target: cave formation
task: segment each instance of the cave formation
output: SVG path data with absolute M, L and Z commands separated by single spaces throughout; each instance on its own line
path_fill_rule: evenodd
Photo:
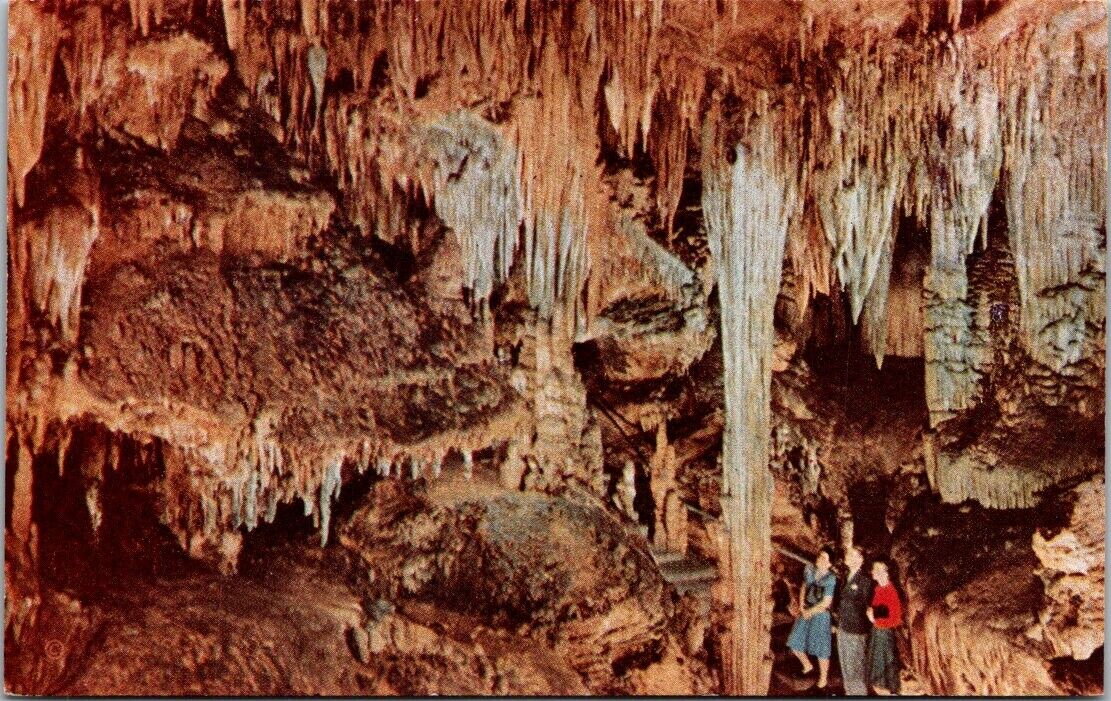
M 892 561 L 908 612 L 900 635 L 907 693 L 1044 695 L 1103 692 L 1106 90 L 1106 5 L 1080 0 L 685 0 L 681 1 L 13 0 L 8 9 L 8 284 L 5 593 L 5 689 L 22 694 L 142 695 L 189 694 L 805 694 L 783 648 L 804 557 L 852 542 Z

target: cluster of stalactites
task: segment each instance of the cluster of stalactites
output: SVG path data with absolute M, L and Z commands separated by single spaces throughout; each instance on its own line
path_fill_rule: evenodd
M 430 177 L 422 180 L 423 189 L 430 194 L 437 214 L 454 232 L 462 248 L 464 286 L 471 290 L 473 300 L 482 301 L 489 297 L 495 285 L 508 277 L 515 252 L 520 215 L 516 173 L 517 155 L 492 125 L 465 111 L 459 111 L 424 130 L 424 146 L 429 152 L 424 162 L 434 164 Z
M 899 209 L 913 216 L 930 231 L 931 257 L 925 280 L 924 352 L 928 363 L 927 395 L 932 410 L 945 412 L 972 405 L 979 376 L 971 334 L 965 261 L 978 238 L 986 244 L 988 210 L 1001 177 L 1005 186 L 1009 226 L 1019 280 L 1026 345 L 1036 359 L 1059 370 L 1091 351 L 1093 332 L 1105 319 L 1102 301 L 1103 202 L 1106 167 L 1103 110 L 1106 86 L 1102 60 L 1076 35 L 1076 51 L 1051 51 L 1072 38 L 1054 36 L 1044 27 L 1008 40 L 989 58 L 962 33 L 909 52 L 862 51 L 842 60 L 828 96 L 809 106 L 813 137 L 807 156 L 812 174 L 808 197 L 821 221 L 840 282 L 847 289 L 854 318 L 864 315 L 865 341 L 880 363 L 887 347 L 887 299 Z M 807 293 L 821 288 L 826 272 L 813 259 L 819 248 L 808 242 L 805 227 L 789 242 L 792 265 Z
M 937 95 L 927 131 L 924 168 L 928 193 L 918 195 L 930 228 L 931 254 L 923 285 L 925 290 L 924 341 L 927 404 L 935 418 L 973 406 L 981 372 L 973 328 L 965 259 L 972 251 L 978 236 L 986 244 L 988 211 L 1000 172 L 1003 151 L 999 134 L 999 98 L 993 82 L 978 66 L 969 65 L 961 44 L 943 46 L 940 58 L 932 63 L 937 69 Z
M 886 265 L 889 269 L 896 205 L 899 201 L 910 169 L 909 134 L 916 126 L 904 70 L 896 54 L 863 52 L 840 60 L 828 102 L 811 107 L 812 128 L 820 144 L 813 153 L 812 197 L 831 247 L 839 279 L 848 292 L 853 321 L 857 322 L 878 276 L 881 289 L 886 283 L 887 273 L 879 270 Z M 879 289 L 871 300 L 882 308 L 887 290 Z
M 17 342 L 30 323 L 30 314 L 44 318 L 64 343 L 75 343 L 78 335 L 82 290 L 91 249 L 100 232 L 99 183 L 96 173 L 85 167 L 83 150 L 77 148 L 66 185 L 67 199 L 17 223 L 9 240 L 11 283 L 12 338 Z
M 481 300 L 509 268 L 518 228 L 523 232 L 523 265 L 530 302 L 547 318 L 558 305 L 567 309 L 561 316 L 581 326 L 586 309 L 582 294 L 591 273 L 591 230 L 612 227 L 598 181 L 597 100 L 601 97 L 622 151 L 648 150 L 661 168 L 658 204 L 662 219 L 671 222 L 681 190 L 689 134 L 693 130 L 705 76 L 683 70 L 658 71 L 656 47 L 665 4 L 608 2 L 581 4 L 563 13 L 527 0 L 504 7 L 495 3 L 396 3 L 331 10 L 331 31 L 311 33 L 307 22 L 272 21 L 276 9 L 225 1 L 223 13 L 238 72 L 258 102 L 279 124 L 284 140 L 336 176 L 353 221 L 379 229 L 374 234 L 391 241 L 406 227 L 404 211 L 396 202 L 418 193 L 426 197 L 464 243 L 463 278 Z M 468 160 L 466 171 L 452 174 L 442 161 L 416 162 L 405 146 L 427 129 L 423 124 L 444 125 L 462 105 L 513 105 L 510 111 L 494 118 L 503 137 L 488 171 Z M 300 3 L 301 15 L 316 17 L 315 26 L 325 26 L 330 15 L 326 2 Z M 666 128 L 658 137 L 651 132 L 662 80 L 666 97 Z M 355 89 L 322 96 L 321 86 L 338 82 L 341 76 Z M 515 182 L 509 183 L 503 170 L 506 157 L 516 157 Z M 344 30 L 348 14 L 359 15 L 360 31 Z M 483 148 L 473 142 L 451 150 Z M 389 68 L 376 77 L 377 65 Z
M 766 694 L 769 674 L 763 655 L 769 644 L 770 579 L 771 480 L 767 470 L 771 427 L 770 388 L 774 337 L 773 312 L 782 270 L 787 233 L 798 199 L 799 174 L 790 135 L 797 134 L 797 114 L 788 107 L 772 110 L 767 107 L 767 96 L 762 94 L 743 128 L 742 142 L 736 145 L 724 143 L 720 102 L 716 100 L 703 132 L 703 208 L 715 268 L 720 301 L 726 417 L 723 444 L 723 513 L 729 544 L 734 619 L 730 628 L 732 635 L 724 663 L 727 693 Z M 732 151 L 732 164 L 722 151 Z
M 697 132 L 700 115 L 699 108 L 705 88 L 706 75 L 699 71 L 684 71 L 672 66 L 662 72 L 669 80 L 663 85 L 657 97 L 657 106 L 660 116 L 656 123 L 648 149 L 656 172 L 656 201 L 658 214 L 663 230 L 672 236 L 675 216 L 681 196 L 687 167 L 689 142 L 693 135 Z
M 164 443 L 164 522 L 175 532 L 183 549 L 198 557 L 210 557 L 204 552 L 212 544 L 219 544 L 225 533 L 238 533 L 241 528 L 251 531 L 261 523 L 273 523 L 280 505 L 301 500 L 305 517 L 311 517 L 320 534 L 321 545 L 328 544 L 333 504 L 340 496 L 345 468 L 360 474 L 373 470 L 380 478 L 427 479 L 439 478 L 448 455 L 458 455 L 467 480 L 473 472 L 473 453 L 481 446 L 464 439 L 457 446 L 448 443 L 408 448 L 366 437 L 309 450 L 281 443 L 277 437 L 273 417 L 261 416 L 236 439 L 192 448 Z
M 17 2 L 12 4 L 9 14 L 8 93 L 9 97 L 8 166 L 9 178 L 16 205 L 22 206 L 24 199 L 24 180 L 41 155 L 46 121 L 46 103 L 50 86 L 55 55 L 61 35 L 62 28 L 56 16 L 43 10 L 36 2 Z
M 1003 87 L 1004 108 L 1002 120 L 1005 200 L 1011 249 L 1014 256 L 1021 307 L 1020 326 L 1025 346 L 1035 360 L 1058 372 L 1086 356 L 1099 353 L 1106 316 L 1104 270 L 1106 223 L 1106 67 L 1103 48 L 1093 51 L 1079 35 L 1073 37 L 1072 51 L 1053 51 L 1055 42 L 1047 38 L 1049 27 L 1038 27 L 1026 38 L 1013 39 L 999 55 L 994 67 Z
M 542 55 L 537 84 L 543 94 L 520 99 L 513 127 L 513 138 L 517 146 L 520 208 L 524 235 L 524 259 L 529 301 L 545 317 L 551 317 L 557 305 L 565 311 L 560 316 L 573 325 L 583 321 L 579 296 L 589 270 L 588 240 L 591 229 L 601 229 L 606 223 L 607 204 L 602 195 L 599 168 L 595 162 L 599 147 L 592 120 L 594 93 L 603 68 L 601 58 L 581 57 L 580 69 L 572 74 L 567 71 L 564 55 L 554 36 L 549 36 Z M 588 35 L 596 44 L 597 35 Z

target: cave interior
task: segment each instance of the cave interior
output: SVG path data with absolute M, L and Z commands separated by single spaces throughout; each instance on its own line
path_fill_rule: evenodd
M 427 0 L 11 0 L 9 16 L 5 569 L 5 690 L 30 695 L 811 695 L 785 648 L 806 558 L 854 544 L 889 563 L 907 612 L 899 633 L 903 694 L 1063 695 L 1103 693 L 1107 5 L 1089 0 Z

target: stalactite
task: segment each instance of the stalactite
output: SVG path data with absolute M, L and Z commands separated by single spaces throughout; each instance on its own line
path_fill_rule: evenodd
M 967 52 L 962 42 L 943 48 L 934 78 L 940 88 L 926 154 L 930 188 L 928 209 L 931 238 L 931 260 L 924 282 L 926 299 L 925 316 L 926 397 L 934 421 L 973 405 L 980 373 L 975 350 L 977 342 L 972 331 L 972 312 L 969 302 L 965 257 L 972 252 L 978 233 L 986 232 L 988 209 L 999 174 L 1002 154 L 999 136 L 998 95 L 991 82 L 974 78 L 961 59 Z
M 795 282 L 792 287 L 796 317 L 794 323 L 801 323 L 810 302 L 817 294 L 830 295 L 835 286 L 835 273 L 832 263 L 833 255 L 820 223 L 812 205 L 807 204 L 799 217 L 794 219 L 788 233 L 786 245 L 786 256 Z
M 327 70 L 328 59 L 326 50 L 317 43 L 308 48 L 306 55 L 306 61 L 314 99 L 314 121 L 319 120 L 324 98 L 325 81 Z
M 699 108 L 705 87 L 706 76 L 703 72 L 685 70 L 674 57 L 669 57 L 669 61 L 660 68 L 663 83 L 656 104 L 659 115 L 650 134 L 648 149 L 656 171 L 656 203 L 659 219 L 665 231 L 671 236 L 674 219 L 682 192 L 688 157 L 688 145 L 697 127 L 700 116 Z
M 300 12 L 303 31 L 305 35 L 311 38 L 316 38 L 328 32 L 328 0 L 300 0 Z
M 631 158 L 635 155 L 638 140 L 643 145 L 651 127 L 653 105 L 658 87 L 659 73 L 655 70 L 657 37 L 663 14 L 663 0 L 629 3 L 620 1 L 600 3 L 596 10 L 599 36 L 606 44 L 609 78 L 603 90 L 611 122 L 626 155 Z
M 337 456 L 330 459 L 325 466 L 320 488 L 319 509 L 321 516 L 320 530 L 321 534 L 321 547 L 325 546 L 328 540 L 331 516 L 331 505 L 333 500 L 339 497 L 342 484 L 341 473 L 343 458 Z
M 473 476 L 474 463 L 473 458 L 473 453 L 468 450 L 462 451 L 463 469 L 463 475 L 466 480 L 471 480 Z
M 813 132 L 820 135 L 816 167 L 812 177 L 812 195 L 834 255 L 839 279 L 848 292 L 853 320 L 858 321 L 894 232 L 895 206 L 900 200 L 910 168 L 910 156 L 904 147 L 915 124 L 908 110 L 908 98 L 898 56 L 888 52 L 879 53 L 877 59 L 862 51 L 858 57 L 841 59 L 828 104 L 812 107 Z M 885 305 L 878 292 L 873 298 L 877 308 Z
M 102 9 L 99 5 L 91 4 L 82 8 L 71 33 L 71 40 L 62 46 L 61 55 L 69 85 L 71 98 L 78 104 L 80 114 L 84 115 L 90 103 L 98 93 L 102 82 L 102 72 L 105 56 L 105 28 Z
M 163 0 L 128 0 L 128 5 L 132 22 L 132 27 L 140 32 L 143 37 L 148 36 L 152 27 L 161 24 L 164 12 Z
M 99 233 L 99 212 L 95 202 L 86 207 L 72 205 L 52 207 L 42 217 L 23 222 L 13 234 L 11 252 L 12 285 L 13 295 L 18 295 L 21 302 L 16 308 L 16 315 L 37 312 L 48 320 L 66 343 L 76 341 L 80 318 L 81 294 L 87 264 L 92 245 Z M 15 323 L 25 325 L 28 319 L 19 318 Z
M 865 301 L 864 310 L 863 335 L 868 349 L 875 358 L 877 367 L 881 369 L 887 346 L 889 293 L 894 244 L 893 237 L 884 245 L 877 265 L 876 274 Z
M 770 111 L 766 94 L 761 94 L 756 114 L 751 120 L 746 139 L 733 150 L 735 159 L 730 166 L 721 152 L 728 147 L 719 131 L 720 112 L 711 115 L 704 130 L 703 145 L 704 173 L 703 207 L 716 271 L 722 317 L 722 341 L 725 369 L 726 426 L 723 442 L 723 469 L 722 508 L 728 542 L 729 581 L 733 606 L 728 645 L 724 653 L 725 691 L 731 694 L 764 694 L 768 691 L 771 600 L 770 545 L 772 482 L 768 468 L 770 424 L 770 380 L 774 338 L 773 311 L 781 274 L 788 224 L 796 206 L 799 174 L 790 157 L 797 145 L 789 143 L 791 109 Z
M 247 0 L 221 0 L 221 5 L 225 30 L 226 41 L 230 50 L 237 51 L 243 44 L 246 27 L 246 23 L 248 12 Z
M 486 300 L 495 284 L 507 278 L 516 247 L 519 219 L 516 168 L 517 155 L 490 125 L 465 112 L 457 112 L 428 129 L 425 143 L 431 152 L 427 157 L 436 167 L 424 189 L 432 193 L 436 212 L 455 233 L 463 251 L 462 281 L 476 300 Z
M 1005 198 L 1010 241 L 1015 260 L 1021 306 L 1020 324 L 1024 344 L 1033 358 L 1058 372 L 1097 350 L 1091 336 L 1102 338 L 1106 314 L 1104 296 L 1106 153 L 1106 64 L 1102 48 L 1092 49 L 1081 36 L 1072 37 L 1074 51 L 1063 56 L 1052 54 L 1048 28 L 1037 28 L 1031 36 L 1012 39 L 997 58 L 996 69 L 1004 97 Z
M 47 97 L 52 77 L 55 53 L 59 42 L 62 28 L 56 16 L 43 10 L 39 3 L 20 1 L 11 4 L 9 14 L 8 90 L 8 158 L 9 178 L 16 205 L 22 206 L 24 201 L 24 182 L 27 175 L 38 160 L 42 151 Z
M 605 221 L 596 156 L 598 151 L 597 138 L 590 126 L 593 103 L 592 85 L 597 85 L 601 70 L 600 60 L 584 67 L 576 76 L 567 75 L 556 37 L 549 36 L 541 60 L 539 82 L 545 90 L 542 98 L 524 98 L 514 125 L 514 139 L 517 144 L 519 190 L 524 231 L 524 250 L 529 299 L 544 317 L 549 317 L 559 305 L 572 313 L 563 315 L 569 324 L 577 321 L 577 298 L 588 273 L 588 231 Z

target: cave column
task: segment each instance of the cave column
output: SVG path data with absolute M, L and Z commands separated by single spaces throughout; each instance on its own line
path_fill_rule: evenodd
M 924 342 L 926 398 L 930 414 L 930 426 L 934 427 L 954 414 L 973 405 L 979 377 L 976 367 L 977 356 L 975 352 L 977 341 L 972 332 L 972 310 L 967 301 L 968 284 L 963 255 L 952 258 L 939 249 L 939 244 L 945 237 L 935 230 L 933 234 L 933 256 L 924 278 L 925 303 L 924 307 L 925 329 Z
M 990 81 L 971 76 L 962 49 L 945 55 L 938 70 L 938 84 L 947 88 L 940 91 L 936 112 L 945 116 L 927 130 L 928 207 L 931 248 L 930 264 L 924 278 L 924 344 L 926 395 L 931 427 L 976 404 L 984 358 L 985 342 L 974 326 L 974 310 L 969 302 L 969 283 L 965 258 L 972 253 L 978 237 L 986 245 L 988 212 L 999 176 L 1003 151 L 999 136 L 998 93 Z M 942 131 L 949 133 L 946 139 L 939 138 Z
M 724 369 L 725 409 L 722 504 L 726 551 L 721 559 L 732 611 L 726 638 L 723 665 L 725 694 L 760 695 L 768 692 L 772 662 L 770 653 L 771 593 L 771 511 L 774 484 L 769 470 L 770 388 L 774 341 L 773 312 L 781 276 L 788 222 L 796 196 L 797 174 L 783 164 L 787 152 L 776 114 L 759 105 L 757 118 L 751 124 L 747 141 L 732 149 L 733 163 L 729 163 L 716 129 L 721 116 L 717 100 L 704 132 L 704 182 L 703 205 L 719 291 Z

